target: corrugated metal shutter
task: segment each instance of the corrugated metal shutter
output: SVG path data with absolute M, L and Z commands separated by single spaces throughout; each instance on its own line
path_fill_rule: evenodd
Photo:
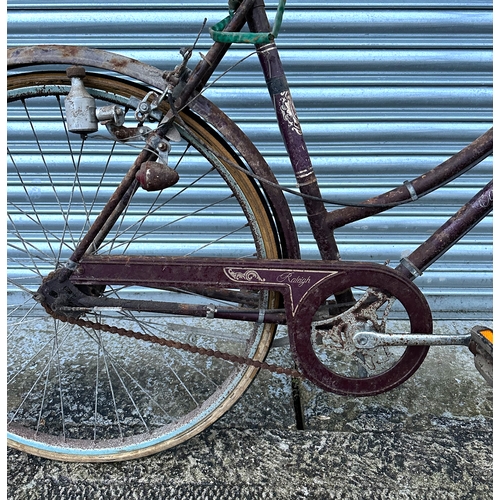
M 289 0 L 278 42 L 311 154 L 326 198 L 359 200 L 386 190 L 440 163 L 492 126 L 492 3 L 484 0 L 346 0 L 337 3 L 308 0 Z M 150 0 L 145 4 L 131 0 L 82 2 L 12 0 L 8 4 L 8 40 L 10 46 L 44 43 L 81 44 L 116 51 L 167 70 L 179 62 L 178 49 L 191 44 L 206 17 L 211 25 L 227 15 L 224 0 L 192 0 L 188 2 Z M 415 205 L 393 210 L 338 231 L 338 238 L 344 260 L 398 261 L 401 255 L 426 238 L 491 178 L 493 160 L 489 159 L 436 194 L 431 194 Z M 483 221 L 418 280 L 438 317 L 489 317 L 492 309 L 492 217 Z M 236 120 L 258 146 L 287 187 L 294 184 L 255 55 L 238 65 L 205 94 Z M 291 198 L 305 259 L 317 256 L 299 200 Z M 220 69 L 227 69 L 248 53 L 248 47 L 236 47 Z M 197 50 L 206 51 L 211 39 L 204 33 Z M 271 18 L 277 2 L 268 2 Z

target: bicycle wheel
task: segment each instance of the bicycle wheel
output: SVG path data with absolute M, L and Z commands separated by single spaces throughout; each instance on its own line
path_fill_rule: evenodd
M 258 369 L 71 325 L 53 319 L 33 298 L 43 279 L 67 259 L 141 149 L 141 142 L 117 143 L 104 129 L 83 138 L 66 130 L 63 109 L 70 82 L 64 73 L 37 71 L 8 77 L 8 418 L 9 445 L 46 458 L 75 461 L 111 461 L 142 457 L 173 446 L 193 437 L 223 415 L 245 391 L 257 373 Z M 244 163 L 215 131 L 187 110 L 178 126 L 182 141 L 173 143 L 168 162 L 179 174 L 179 183 L 160 192 L 138 191 L 98 250 L 98 254 L 146 254 L 280 258 L 279 240 L 268 208 L 254 182 L 231 165 Z M 85 318 L 263 361 L 275 333 L 272 325 L 124 312 L 103 310 L 85 313 Z M 136 126 L 132 96 L 141 100 L 150 89 L 119 78 L 90 74 L 83 80 L 88 91 L 96 98 L 97 106 L 118 104 L 127 112 L 125 125 Z M 114 297 L 141 298 L 202 304 L 217 304 L 217 299 L 190 291 L 106 287 L 101 293 Z M 260 292 L 249 298 L 259 308 L 278 307 L 278 294 Z

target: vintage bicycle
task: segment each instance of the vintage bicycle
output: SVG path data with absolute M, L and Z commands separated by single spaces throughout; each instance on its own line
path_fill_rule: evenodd
M 262 0 L 229 1 L 230 14 L 210 29 L 214 44 L 192 70 L 187 66 L 195 46 L 182 50 L 180 64 L 166 72 L 124 56 L 86 47 L 43 45 L 9 50 L 8 104 L 8 429 L 10 446 L 49 458 L 76 461 L 111 461 L 141 457 L 177 445 L 205 429 L 232 407 L 262 368 L 309 380 L 324 390 L 342 395 L 369 396 L 393 389 L 415 374 L 432 345 L 470 345 L 486 377 L 491 375 L 492 331 L 482 327 L 460 335 L 434 335 L 431 308 L 413 281 L 492 210 L 492 181 L 414 251 L 395 266 L 342 260 L 333 232 L 340 227 L 416 200 L 465 173 L 492 153 L 492 129 L 436 167 L 388 192 L 361 202 L 333 201 L 344 206 L 330 212 L 321 193 L 274 40 L 281 26 L 285 1 L 280 1 L 272 29 Z M 254 44 L 297 183 L 297 189 L 283 188 L 262 155 L 236 124 L 202 94 L 204 88 L 233 42 Z M 295 225 L 286 196 L 301 197 L 322 260 L 302 260 Z M 295 367 L 274 366 L 265 362 L 277 325 L 286 325 Z M 186 228 L 203 215 L 210 222 L 196 240 L 185 238 Z M 156 241 L 159 254 L 144 254 L 145 243 Z M 97 178 L 89 165 L 106 155 Z M 62 160 L 61 146 L 68 151 Z

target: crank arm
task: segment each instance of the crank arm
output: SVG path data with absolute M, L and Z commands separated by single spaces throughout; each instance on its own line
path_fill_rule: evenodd
M 385 346 L 435 346 L 458 345 L 468 346 L 471 339 L 471 334 L 451 335 L 442 335 L 410 333 L 395 333 L 389 334 L 365 331 L 358 332 L 352 337 L 355 347 L 362 349 L 370 349 Z

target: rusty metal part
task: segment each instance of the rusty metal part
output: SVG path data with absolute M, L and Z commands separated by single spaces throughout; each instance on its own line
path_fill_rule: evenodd
M 365 201 L 366 207 L 348 207 L 329 212 L 325 220 L 328 227 L 334 230 L 350 223 L 382 212 L 396 205 L 417 199 L 427 194 L 458 177 L 479 163 L 493 152 L 493 127 L 459 152 L 431 170 L 393 190 Z
M 205 305 L 198 305 L 186 303 L 154 301 L 148 300 L 118 299 L 107 297 L 103 297 L 81 296 L 78 301 L 78 305 L 67 307 L 67 310 L 84 311 L 96 311 L 109 309 L 120 310 L 129 310 L 176 315 L 180 316 L 201 317 L 276 324 L 286 324 L 286 318 L 285 311 L 281 309 L 271 309 L 261 310 L 254 308 L 226 307 L 217 307 L 213 304 Z
M 302 374 L 296 370 L 221 351 L 203 348 L 174 340 L 105 324 L 82 319 L 83 312 L 79 306 L 85 302 L 85 298 L 91 298 L 68 280 L 64 269 L 59 269 L 49 274 L 44 280 L 38 291 L 35 295 L 35 299 L 39 301 L 49 315 L 60 321 L 68 323 L 82 327 L 119 335 L 129 338 L 158 344 L 166 347 L 225 360 L 237 364 L 245 365 L 267 370 L 279 374 L 284 374 L 296 378 L 303 378 Z
M 129 140 L 135 140 L 139 138 L 145 138 L 151 131 L 150 127 L 144 126 L 132 127 L 128 127 L 121 125 L 117 125 L 107 122 L 109 123 L 105 123 L 107 129 L 112 136 L 121 142 L 125 142 Z
M 348 376 L 366 377 L 385 370 L 392 367 L 397 356 L 387 349 L 366 349 L 364 345 L 359 345 L 355 340 L 358 333 L 366 329 L 377 335 L 383 334 L 386 330 L 388 316 L 395 301 L 395 297 L 390 297 L 377 289 L 369 288 L 356 304 L 335 317 L 312 322 L 312 338 L 316 346 L 326 354 L 328 366 L 341 375 Z M 355 361 L 356 369 L 352 370 L 352 363 L 346 363 L 346 356 Z M 334 356 L 334 362 L 328 364 L 328 358 Z M 383 311 L 382 318 L 378 316 L 379 311 Z
M 162 96 L 158 96 L 154 91 L 149 91 L 142 100 L 137 106 L 135 112 L 135 117 L 137 121 L 141 123 L 145 121 L 149 121 L 153 113 L 157 111 L 162 99 Z
M 388 334 L 384 333 L 365 331 L 359 331 L 353 335 L 352 340 L 355 346 L 362 349 L 371 349 L 383 346 L 413 346 L 418 345 L 437 346 L 460 345 L 469 345 L 471 334 L 453 335 L 432 335 L 417 333 L 392 333 Z
M 197 38 L 193 47 L 179 49 L 183 59 L 182 63 L 178 65 L 171 71 L 167 71 L 162 75 L 166 83 L 166 87 L 163 95 L 161 96 L 160 101 L 167 97 L 167 100 L 172 99 L 177 99 L 182 92 L 190 74 L 191 74 L 191 70 L 186 66 L 192 54 L 193 50 L 198 40 Z
M 175 288 L 167 288 L 168 290 L 181 293 L 196 295 L 216 300 L 227 301 L 237 303 L 247 307 L 258 307 L 259 301 L 258 295 L 254 292 L 249 292 L 206 287 L 198 286 L 200 287 L 190 286 L 189 287 Z
M 144 63 L 121 55 L 87 47 L 64 45 L 39 45 L 18 47 L 9 49 L 7 53 L 8 69 L 16 68 L 38 64 L 57 64 L 87 66 L 100 68 L 130 76 L 159 89 L 164 88 L 165 83 L 162 77 L 163 71 Z
M 154 161 L 147 161 L 142 164 L 139 170 L 136 174 L 136 178 L 143 189 L 147 191 L 158 191 L 175 185 L 179 179 L 179 174 L 174 170 L 165 164 Z
M 97 251 L 109 232 L 116 222 L 125 208 L 126 208 L 132 197 L 139 187 L 139 182 L 135 179 L 130 184 L 127 189 L 122 195 L 114 209 L 104 221 L 88 247 L 84 255 L 89 255 L 93 254 Z
M 371 322 L 371 328 L 373 328 L 378 332 L 385 331 L 386 324 L 385 323 L 386 318 L 379 324 L 371 319 L 376 318 L 376 313 L 384 303 L 386 303 L 389 299 L 387 295 L 374 289 L 369 289 L 360 300 L 356 302 L 346 311 L 334 317 L 316 321 L 312 324 L 316 327 L 323 327 L 327 324 L 331 329 L 336 326 L 339 327 L 344 324 L 347 325 L 357 325 L 361 323 L 365 324 L 367 321 Z M 323 336 L 328 336 L 328 333 L 323 333 Z

